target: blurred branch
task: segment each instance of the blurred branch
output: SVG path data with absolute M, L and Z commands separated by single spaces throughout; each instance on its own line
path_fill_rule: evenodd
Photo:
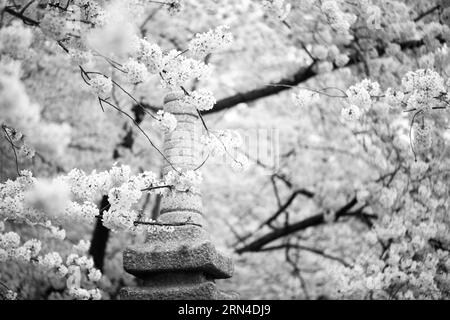
M 283 229 L 275 228 L 272 224 L 273 221 L 280 215 L 287 210 L 292 203 L 298 195 L 303 195 L 308 198 L 312 198 L 314 195 L 314 193 L 308 190 L 304 189 L 298 189 L 296 190 L 295 190 L 284 204 L 280 206 L 278 210 L 269 218 L 259 225 L 257 229 L 252 232 L 247 234 L 243 236 L 237 237 L 240 241 L 237 243 L 241 243 L 253 236 L 256 232 L 262 229 L 266 225 L 275 230 L 273 231 L 283 230 L 284 228 Z
M 306 285 L 306 281 L 304 279 L 299 267 L 298 268 L 298 263 L 300 256 L 298 251 L 295 252 L 295 262 L 292 258 L 290 254 L 290 250 L 292 247 L 290 244 L 289 239 L 288 242 L 284 245 L 285 253 L 285 257 L 286 261 L 290 264 L 293 269 L 292 274 L 298 278 L 299 278 L 301 286 L 307 300 L 309 300 L 310 296 Z
M 307 251 L 321 256 L 327 259 L 333 260 L 338 262 L 347 267 L 351 267 L 351 264 L 350 264 L 343 259 L 339 257 L 325 253 L 324 250 L 319 249 L 302 245 L 286 243 L 286 244 L 277 245 L 263 248 L 258 252 L 273 251 L 289 248 L 297 249 Z
M 47 158 L 40 153 L 36 151 L 35 153 L 35 157 L 33 157 L 33 163 L 37 157 L 38 158 L 39 158 L 42 163 L 52 168 L 55 168 L 57 173 L 65 173 L 67 172 L 65 168 L 55 162 L 52 161 L 47 159 Z
M 22 20 L 25 24 L 33 26 L 39 26 L 39 22 L 31 18 L 24 15 L 23 13 L 17 12 L 10 7 L 6 7 L 4 10 L 4 12 L 9 14 L 13 16 Z
M 440 8 L 440 5 L 435 5 L 435 6 L 418 15 L 413 21 L 416 22 L 420 21 L 423 18 L 432 13 L 436 11 Z
M 151 12 L 145 19 L 141 24 L 139 27 L 140 32 L 142 37 L 145 37 L 147 31 L 146 26 L 146 25 L 156 14 L 159 11 L 163 8 L 163 5 L 160 5 L 160 6 Z
M 262 228 L 265 225 L 269 225 L 282 213 L 289 207 L 296 198 L 298 195 L 302 195 L 308 198 L 310 198 L 314 197 L 314 193 L 308 190 L 304 189 L 296 189 L 291 195 L 288 199 L 271 217 L 262 223 L 258 229 L 258 230 Z
M 270 232 L 262 236 L 248 244 L 236 249 L 235 252 L 239 254 L 246 252 L 252 252 L 259 251 L 266 245 L 281 238 L 299 231 L 304 230 L 307 228 L 324 224 L 325 222 L 323 213 L 320 213 L 300 221 Z M 362 219 L 366 222 L 364 219 L 370 219 L 377 217 L 363 212 L 363 207 L 353 211 L 350 210 L 357 204 L 356 196 L 345 205 L 335 212 L 335 221 L 342 217 L 357 217 Z

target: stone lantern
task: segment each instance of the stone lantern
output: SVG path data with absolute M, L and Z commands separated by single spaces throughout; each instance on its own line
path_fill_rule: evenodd
M 127 287 L 122 289 L 120 293 L 120 299 L 149 300 L 180 299 L 235 299 L 238 295 L 222 292 L 217 288 L 214 280 L 232 277 L 233 271 L 233 264 L 231 258 L 217 251 L 209 236 L 203 216 L 201 193 L 185 192 L 173 190 L 166 196 L 162 197 L 158 222 L 174 225 L 174 232 L 150 232 L 144 243 L 132 246 L 126 249 L 123 255 L 123 263 L 126 271 L 143 280 L 143 287 Z M 164 175 L 174 167 L 183 170 L 195 170 L 201 161 L 198 150 L 201 122 L 195 107 L 179 103 L 184 94 L 180 92 L 171 92 L 164 99 L 164 111 L 173 114 L 177 120 L 177 126 L 175 130 L 165 135 L 163 152 L 170 164 L 166 160 L 163 169 Z

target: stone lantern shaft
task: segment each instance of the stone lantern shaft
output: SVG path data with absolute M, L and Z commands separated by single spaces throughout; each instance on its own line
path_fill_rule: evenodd
M 124 251 L 123 260 L 125 270 L 143 280 L 144 286 L 139 288 L 133 287 L 123 288 L 120 293 L 120 299 L 156 300 L 169 299 L 221 299 L 236 298 L 236 294 L 227 294 L 217 289 L 214 280 L 231 277 L 233 272 L 233 264 L 231 259 L 216 250 L 207 231 L 203 214 L 201 193 L 172 191 L 166 196 L 162 197 L 158 221 L 163 223 L 176 225 L 173 232 L 150 232 L 144 243 L 129 247 Z M 183 96 L 183 92 L 174 92 L 167 95 L 164 102 L 164 111 L 169 112 L 177 118 L 177 125 L 175 130 L 165 135 L 163 151 L 166 159 L 163 170 L 164 174 L 175 168 L 182 171 L 195 169 L 200 162 L 197 149 L 200 123 L 196 109 L 192 106 L 188 106 L 179 102 Z

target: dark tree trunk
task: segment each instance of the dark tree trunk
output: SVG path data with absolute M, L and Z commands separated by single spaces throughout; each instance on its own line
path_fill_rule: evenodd
M 89 250 L 90 255 L 93 257 L 95 267 L 103 272 L 104 263 L 104 259 L 106 251 L 106 247 L 109 236 L 109 229 L 103 226 L 102 221 L 100 216 L 97 220 L 93 234 L 91 242 L 91 246 Z M 100 215 L 102 215 L 103 211 L 109 207 L 109 202 L 107 196 L 103 196 L 100 205 L 101 210 L 100 211 Z
M 160 209 L 161 197 L 160 195 L 156 195 L 154 206 L 153 206 L 151 215 L 151 219 L 156 220 L 158 218 Z

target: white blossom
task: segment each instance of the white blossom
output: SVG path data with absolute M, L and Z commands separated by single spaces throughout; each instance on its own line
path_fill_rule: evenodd
M 103 212 L 103 216 L 102 220 L 105 227 L 109 228 L 114 231 L 124 231 L 132 229 L 134 226 L 134 222 L 137 220 L 138 214 L 135 210 L 127 210 L 115 209 L 117 210 L 111 209 Z
M 90 295 L 90 299 L 95 300 L 100 300 L 102 299 L 102 295 L 100 289 L 96 288 L 95 288 L 93 289 L 92 289 L 88 291 Z
M 367 16 L 368 16 L 366 21 L 368 28 L 376 30 L 381 29 L 381 11 L 379 7 L 374 5 L 372 5 L 367 8 Z
M 0 248 L 0 263 L 2 262 L 6 262 L 8 260 L 9 256 L 8 251 L 2 248 Z
M 385 188 L 387 187 L 383 188 L 382 189 L 380 195 L 379 200 L 381 204 L 384 208 L 389 208 L 393 206 L 397 197 L 397 193 L 395 189 L 391 188 Z
M 341 111 L 341 116 L 343 120 L 351 122 L 358 120 L 359 120 L 362 114 L 361 110 L 357 105 L 351 104 L 347 106 L 342 108 Z
M 15 129 L 15 128 L 4 126 L 6 133 L 13 143 L 14 142 L 18 142 L 22 139 L 23 135 L 20 131 Z
M 372 82 L 368 79 L 364 79 L 363 81 L 350 87 L 346 92 L 349 102 L 349 103 L 357 106 L 363 110 L 368 110 L 371 105 L 371 97 L 380 95 L 380 85 L 376 82 Z
M 86 200 L 82 205 L 76 202 L 71 202 L 65 207 L 64 211 L 64 215 L 67 220 L 71 221 L 90 222 L 94 221 L 95 217 L 99 212 L 99 210 L 95 204 Z
M 338 54 L 334 60 L 334 61 L 337 67 L 343 67 L 347 65 L 347 64 L 350 60 L 349 56 L 345 54 Z
M 229 154 L 231 151 L 240 147 L 243 145 L 243 140 L 241 136 L 238 131 L 234 130 L 221 130 L 219 131 L 211 132 L 207 135 L 203 135 L 200 139 L 200 141 L 204 146 L 208 153 L 212 156 L 220 156 Z
M 77 245 L 76 245 L 72 248 L 79 253 L 82 254 L 83 254 L 87 253 L 89 249 L 91 244 L 90 241 L 82 240 L 80 240 Z
M 95 75 L 88 80 L 88 82 L 94 94 L 101 98 L 101 99 L 105 99 L 109 97 L 111 93 L 113 85 L 111 79 L 105 76 L 101 75 Z
M 157 113 L 156 118 L 154 123 L 153 121 L 153 125 L 158 126 L 163 132 L 168 133 L 174 131 L 177 125 L 177 121 L 175 117 L 175 116 L 170 113 L 160 110 Z
M 430 148 L 432 144 L 432 129 L 428 124 L 425 124 L 421 125 L 415 125 L 414 127 L 413 134 L 413 138 L 415 147 L 419 150 L 425 150 Z
M 60 240 L 64 240 L 66 236 L 66 232 L 64 229 L 53 226 L 49 226 L 49 235 L 52 239 L 53 238 Z
M 102 275 L 101 271 L 97 269 L 90 269 L 88 275 L 88 279 L 91 281 L 95 282 L 100 280 L 102 276 Z
M 414 108 L 418 109 L 429 110 L 434 99 L 444 92 L 446 92 L 444 84 L 444 80 L 436 71 L 429 69 L 421 69 L 408 72 L 402 79 L 402 84 L 404 88 L 410 95 L 407 102 L 409 108 Z
M 69 50 L 69 54 L 71 58 L 75 65 L 88 65 L 92 62 L 93 58 L 93 54 L 90 51 L 77 49 L 76 48 L 72 48 Z
M 25 143 L 23 143 L 19 150 L 21 155 L 28 159 L 32 159 L 35 155 L 36 152 L 34 148 L 31 146 Z
M 48 270 L 56 268 L 60 266 L 63 262 L 62 258 L 61 257 L 58 252 L 52 252 L 45 255 L 46 256 L 39 257 L 38 261 L 39 265 Z
M 404 93 L 401 91 L 395 91 L 391 88 L 388 88 L 385 93 L 385 98 L 387 103 L 392 106 L 397 106 L 401 104 L 404 98 Z
M 188 47 L 189 50 L 193 56 L 201 58 L 207 54 L 215 52 L 223 49 L 227 47 L 231 44 L 232 40 L 232 36 L 230 32 L 226 31 L 230 28 L 227 26 L 221 26 L 204 33 L 197 33 L 193 39 L 189 42 Z
M 123 66 L 123 70 L 124 70 L 126 74 L 126 78 L 129 83 L 136 84 L 146 81 L 148 77 L 148 72 L 146 67 L 144 64 L 137 61 L 133 59 L 129 59 Z
M 327 58 L 328 54 L 328 50 L 326 46 L 322 45 L 316 45 L 312 47 L 312 52 L 311 52 L 314 57 L 320 60 L 323 60 Z
M 11 290 L 7 290 L 6 294 L 5 295 L 5 299 L 8 300 L 16 300 L 17 298 L 17 293 Z
M 299 108 L 304 108 L 315 103 L 319 101 L 320 98 L 318 93 L 315 92 L 310 90 L 304 89 L 299 89 L 297 92 L 293 93 L 293 98 L 295 105 Z
M 138 49 L 136 55 L 137 60 L 145 65 L 150 73 L 154 74 L 159 72 L 162 70 L 163 62 L 163 54 L 161 48 L 157 44 L 148 42 L 146 39 L 139 39 Z
M 187 95 L 183 98 L 182 102 L 193 106 L 197 109 L 201 111 L 205 111 L 210 110 L 215 106 L 216 100 L 212 92 L 206 89 L 201 89 L 194 91 Z
M 66 18 L 56 10 L 50 9 L 52 10 L 48 10 L 40 21 L 39 26 L 42 31 L 47 35 L 57 40 L 62 40 L 66 35 L 69 31 L 69 27 Z
M 249 168 L 250 164 L 249 158 L 246 155 L 239 153 L 232 159 L 231 167 L 235 170 L 238 171 L 245 171 Z
M 31 257 L 36 257 L 40 253 L 42 246 L 41 241 L 40 241 L 36 239 L 32 239 L 25 242 L 22 247 L 26 249 L 29 253 Z
M 181 10 L 182 5 L 181 4 L 181 0 L 169 0 L 167 4 L 167 9 L 170 15 L 174 15 L 180 12 Z
M 181 52 L 172 49 L 168 54 L 163 57 L 163 69 L 161 73 L 162 77 L 162 84 L 164 87 L 176 89 L 184 85 L 190 80 L 197 79 L 201 80 L 206 79 L 211 75 L 211 68 L 203 62 L 193 59 L 184 57 Z
M 353 14 L 346 14 L 342 12 L 338 5 L 336 1 L 332 0 L 322 1 L 321 10 L 325 16 L 332 29 L 338 33 L 343 34 L 347 33 L 353 23 L 355 22 L 356 18 Z
M 195 192 L 199 192 L 199 187 L 203 179 L 200 171 L 196 171 L 190 170 L 184 171 L 179 168 L 176 169 L 179 171 L 171 170 L 165 175 L 163 179 L 166 185 L 172 186 L 175 190 L 187 192 L 188 191 Z
M 274 15 L 279 19 L 282 21 L 285 20 L 291 11 L 291 4 L 287 2 L 286 4 L 284 0 L 262 0 L 262 4 L 266 9 L 270 13 Z
M 9 233 L 1 234 L 0 235 L 0 247 L 6 249 L 12 249 L 17 248 L 20 244 L 20 237 L 17 233 L 13 232 L 7 232 Z
M 71 287 L 70 287 L 68 292 L 70 296 L 77 300 L 89 300 L 91 296 L 91 295 L 88 290 L 83 288 L 73 286 Z

